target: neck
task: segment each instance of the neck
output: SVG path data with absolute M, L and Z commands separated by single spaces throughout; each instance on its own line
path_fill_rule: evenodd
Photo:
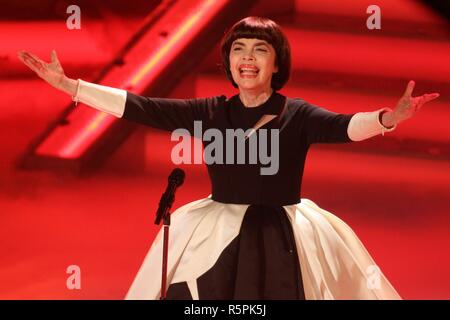
M 245 107 L 256 107 L 262 104 L 267 101 L 270 97 L 273 91 L 274 90 L 270 87 L 262 91 L 261 90 L 255 91 L 257 90 L 240 90 L 239 96 L 241 100 Z

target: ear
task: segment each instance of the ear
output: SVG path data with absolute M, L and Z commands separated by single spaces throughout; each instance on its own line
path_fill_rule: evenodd
M 274 65 L 273 74 L 277 73 L 279 70 L 278 62 L 277 60 L 279 59 L 275 58 L 274 63 Z
M 277 73 L 279 70 L 278 66 L 276 65 L 275 64 L 273 74 Z

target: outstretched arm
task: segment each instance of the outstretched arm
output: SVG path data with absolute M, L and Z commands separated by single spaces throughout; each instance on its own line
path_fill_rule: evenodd
M 180 128 L 188 129 L 192 134 L 195 120 L 204 120 L 208 118 L 211 108 L 219 103 L 220 97 L 192 99 L 176 99 L 143 97 L 132 93 L 122 89 L 114 88 L 84 81 L 80 79 L 76 80 L 66 77 L 54 50 L 51 55 L 51 62 L 47 63 L 30 53 L 21 50 L 18 54 L 19 59 L 40 77 L 57 89 L 67 93 L 72 97 L 74 101 L 79 101 L 89 106 L 112 115 L 149 126 L 170 131 Z
M 18 58 L 41 78 L 51 85 L 55 88 L 69 94 L 76 102 L 80 101 L 90 106 L 118 117 L 122 117 L 124 111 L 126 100 L 126 91 L 121 89 L 112 88 L 91 83 L 80 80 L 71 79 L 66 76 L 54 49 L 51 54 L 51 62 L 47 63 L 35 55 L 25 51 L 18 51 Z
M 353 141 L 361 141 L 380 134 L 384 135 L 385 132 L 394 131 L 398 124 L 410 118 L 416 114 L 425 103 L 437 98 L 440 94 L 436 93 L 426 94 L 418 97 L 412 97 L 411 95 L 415 85 L 414 81 L 410 81 L 403 95 L 398 102 L 394 110 L 387 107 L 370 112 L 360 112 L 355 114 L 350 121 L 348 127 L 348 136 Z

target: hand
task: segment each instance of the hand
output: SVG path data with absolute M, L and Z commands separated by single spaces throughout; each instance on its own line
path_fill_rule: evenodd
M 57 89 L 61 89 L 61 85 L 62 81 L 65 76 L 64 71 L 57 57 L 55 49 L 51 52 L 51 62 L 47 63 L 43 61 L 39 58 L 33 54 L 22 50 L 17 53 L 20 60 L 27 66 L 32 70 L 41 78 Z
M 411 80 L 408 84 L 406 90 L 404 94 L 398 102 L 397 105 L 393 111 L 395 120 L 398 123 L 410 118 L 416 114 L 421 108 L 424 104 L 439 97 L 439 93 L 424 94 L 424 95 L 416 97 L 412 97 L 411 95 L 415 85 L 415 82 Z

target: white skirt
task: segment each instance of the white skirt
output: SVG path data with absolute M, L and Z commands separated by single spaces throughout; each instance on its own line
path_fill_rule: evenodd
M 382 272 L 351 228 L 343 221 L 331 213 L 321 208 L 311 200 L 302 198 L 300 203 L 283 207 L 292 225 L 301 270 L 305 299 L 402 299 Z M 193 299 L 198 299 L 197 280 L 200 276 L 213 267 L 223 250 L 238 236 L 244 216 L 249 205 L 220 203 L 212 200 L 210 196 L 187 204 L 177 209 L 171 216 L 167 278 L 168 285 L 182 282 L 186 282 Z M 125 298 L 134 300 L 155 299 L 160 298 L 163 232 L 161 228 Z

